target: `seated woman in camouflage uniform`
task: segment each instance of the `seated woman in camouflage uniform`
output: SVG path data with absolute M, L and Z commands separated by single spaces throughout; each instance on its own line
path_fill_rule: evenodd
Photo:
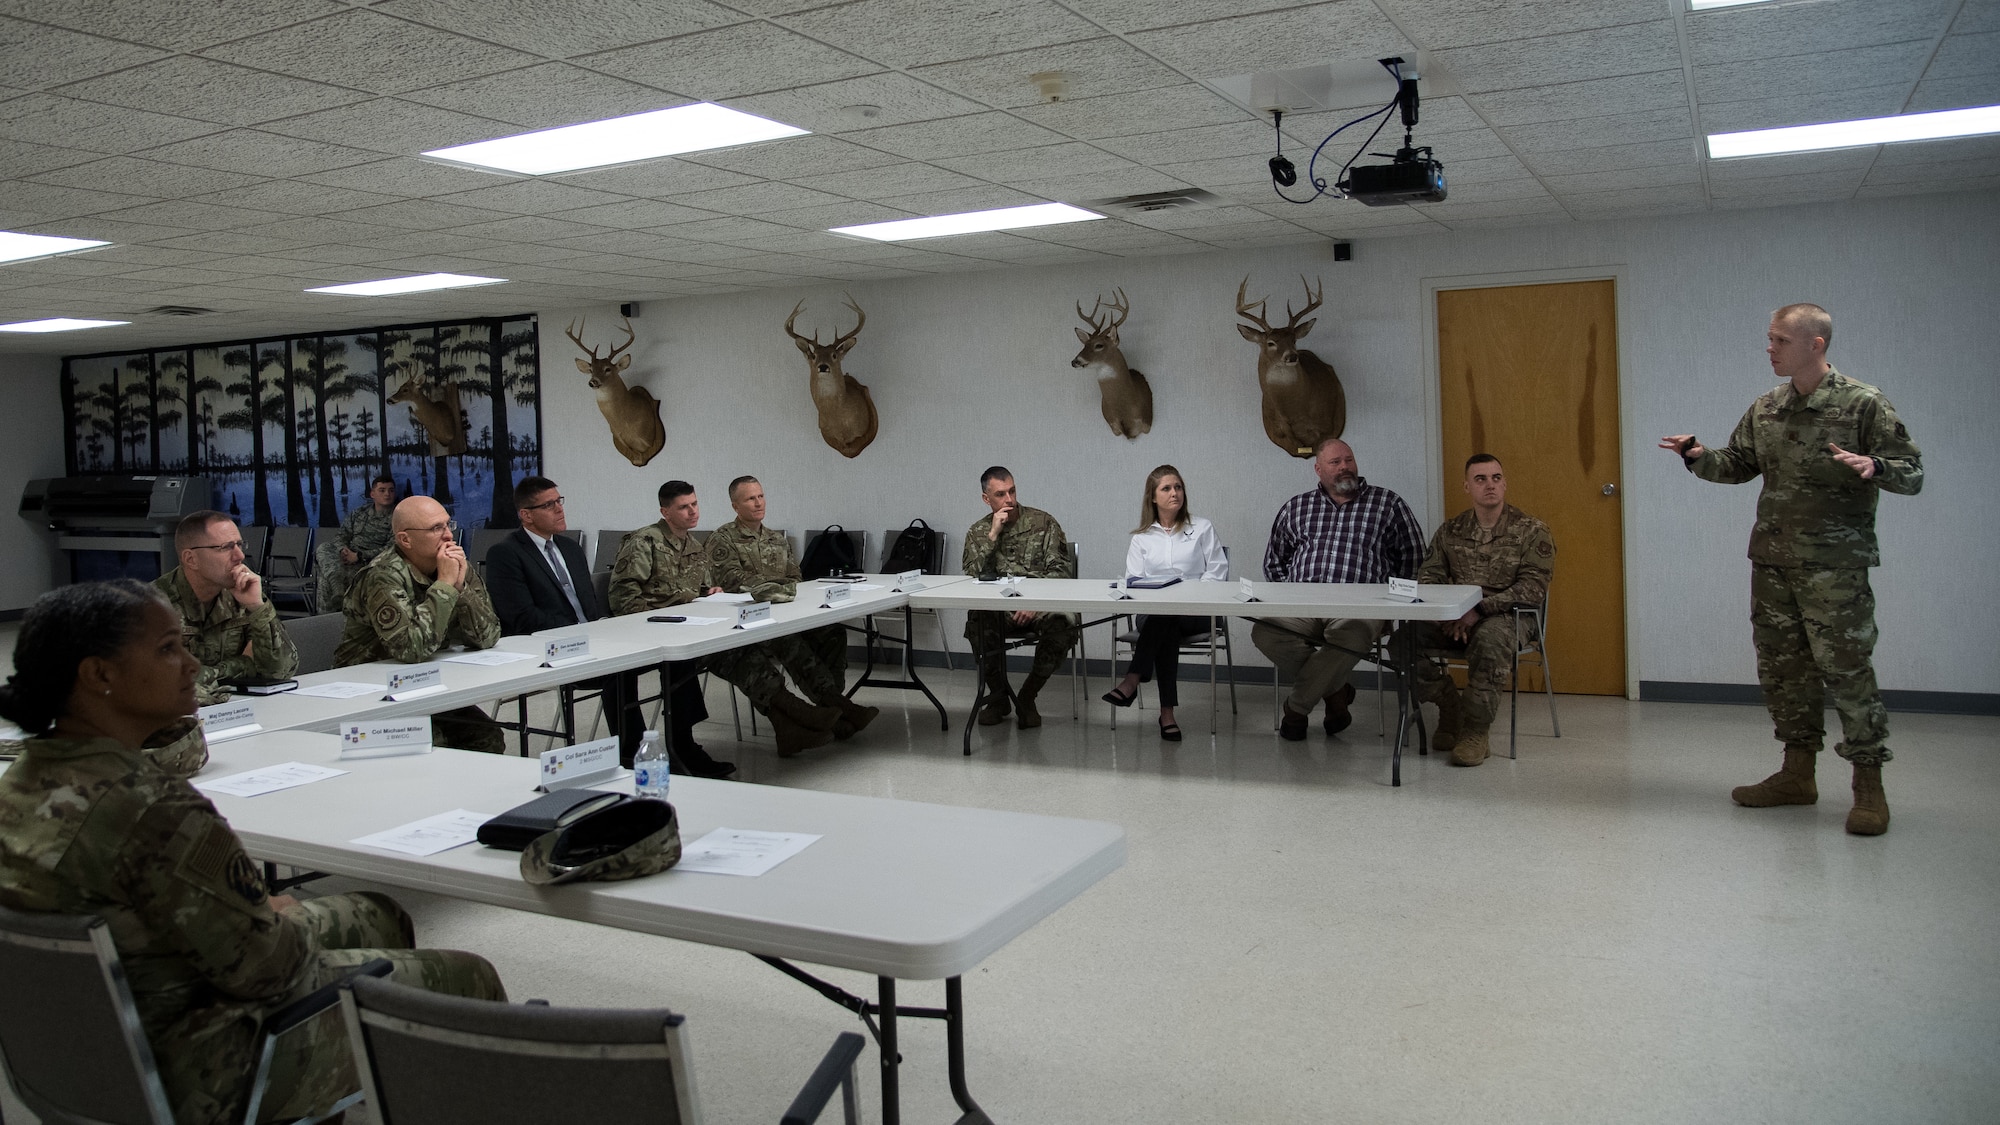
M 338 532 L 320 543 L 315 552 L 315 571 L 319 579 L 316 605 L 320 613 L 341 612 L 345 594 L 363 568 L 392 543 L 392 514 L 396 501 L 396 486 L 392 476 L 381 474 L 373 478 L 365 503 L 350 510 Z
M 505 999 L 492 965 L 470 953 L 415 950 L 412 919 L 386 896 L 370 893 L 332 895 L 304 902 L 269 894 L 257 867 L 215 807 L 185 779 L 160 768 L 139 749 L 150 734 L 193 710 L 198 664 L 183 645 L 180 618 L 157 591 L 130 579 L 65 587 L 40 597 L 26 614 L 14 652 L 16 671 L 0 689 L 0 714 L 33 735 L 0 780 L 0 902 L 17 911 L 96 915 L 107 921 L 174 1114 L 180 1123 L 240 1121 L 254 1068 L 257 1031 L 268 1014 L 371 958 L 387 957 L 404 983 L 477 998 Z M 337 1016 L 323 1015 L 282 1043 L 264 1105 L 274 1119 L 319 1114 L 355 1085 L 346 1034 Z

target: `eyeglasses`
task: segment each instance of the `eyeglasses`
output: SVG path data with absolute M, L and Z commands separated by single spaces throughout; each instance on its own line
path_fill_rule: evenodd
M 538 504 L 522 505 L 520 510 L 540 510 L 564 507 L 565 498 L 559 495 L 552 499 Z
M 453 519 L 436 525 L 415 529 L 433 535 L 448 533 L 456 541 L 462 537 L 462 530 L 459 524 Z
M 195 550 L 213 550 L 227 552 L 244 552 L 247 546 L 241 538 L 224 543 L 203 545 L 195 545 L 189 548 Z

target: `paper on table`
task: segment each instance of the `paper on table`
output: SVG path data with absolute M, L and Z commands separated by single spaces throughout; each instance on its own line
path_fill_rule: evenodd
M 674 870 L 741 876 L 759 876 L 769 871 L 822 837 L 814 834 L 771 832 L 717 828 L 684 848 Z
M 864 582 L 860 583 L 850 584 L 849 588 L 855 591 L 869 591 L 880 590 L 886 588 L 881 584 Z
M 288 762 L 209 780 L 195 782 L 195 787 L 203 791 L 241 797 L 252 797 L 346 774 L 345 770 L 296 762 Z
M 333 699 L 346 699 L 379 692 L 384 688 L 382 682 L 362 683 L 350 681 L 335 681 L 300 687 L 291 695 Z
M 684 621 L 677 623 L 692 625 L 711 625 L 723 623 L 729 619 L 722 617 L 687 616 Z
M 718 604 L 731 604 L 748 603 L 753 600 L 752 595 L 745 593 L 717 593 L 719 594 L 706 595 L 693 599 L 696 602 Z
M 416 856 L 433 855 L 474 841 L 480 825 L 492 818 L 493 814 L 456 809 L 395 828 L 354 839 L 353 843 Z
M 486 666 L 497 666 L 515 662 L 538 659 L 535 654 L 499 650 L 467 651 L 466 652 L 439 658 L 444 661 Z

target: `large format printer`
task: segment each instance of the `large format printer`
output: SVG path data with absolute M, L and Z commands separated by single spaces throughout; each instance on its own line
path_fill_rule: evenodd
M 207 477 L 175 477 L 144 475 L 103 475 L 29 480 L 18 507 L 21 517 L 56 532 L 55 545 L 68 559 L 69 582 L 128 577 L 149 580 L 178 564 L 172 541 L 174 527 L 183 516 L 211 506 L 211 486 Z

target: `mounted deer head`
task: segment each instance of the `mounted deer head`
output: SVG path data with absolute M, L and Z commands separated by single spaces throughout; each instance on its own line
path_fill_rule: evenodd
M 1107 309 L 1100 295 L 1089 314 L 1083 312 L 1079 301 L 1076 305 L 1077 314 L 1091 329 L 1087 332 L 1082 328 L 1074 329 L 1083 346 L 1071 362 L 1071 367 L 1092 373 L 1098 379 L 1101 413 L 1114 434 L 1132 440 L 1150 431 L 1153 412 L 1153 395 L 1149 384 L 1142 373 L 1128 365 L 1121 351 L 1118 330 L 1129 314 L 1129 304 L 1121 288 L 1115 291 L 1115 299 Z
M 414 422 L 425 430 L 431 442 L 434 456 L 457 455 L 467 451 L 465 429 L 456 384 L 446 383 L 437 399 L 427 398 L 415 377 L 411 377 L 386 401 L 391 404 L 404 403 L 410 406 Z
M 595 347 L 586 346 L 580 334 L 583 322 L 571 323 L 565 333 L 589 357 L 575 360 L 578 370 L 589 376 L 588 386 L 595 391 L 598 406 L 610 429 L 615 449 L 634 466 L 646 465 L 664 447 L 664 427 L 661 419 L 659 402 L 643 387 L 627 387 L 620 373 L 630 366 L 631 356 L 625 353 L 633 344 L 635 335 L 627 318 L 623 326 L 628 339 L 601 357 Z
M 857 315 L 857 325 L 828 344 L 820 344 L 817 330 L 809 340 L 793 330 L 805 302 L 799 301 L 783 327 L 809 363 L 809 389 L 817 411 L 820 431 L 826 443 L 845 457 L 854 458 L 875 439 L 880 421 L 867 387 L 842 370 L 842 359 L 855 344 L 865 321 L 865 312 L 849 296 L 846 303 Z
M 1314 353 L 1298 347 L 1298 340 L 1304 337 L 1317 321 L 1300 319 L 1323 304 L 1323 281 L 1317 294 L 1305 280 L 1307 304 L 1295 313 L 1287 303 L 1288 324 L 1276 329 L 1266 319 L 1267 298 L 1251 302 L 1246 299 L 1247 276 L 1237 294 L 1236 312 L 1251 323 L 1236 325 L 1241 336 L 1259 347 L 1258 368 L 1264 426 L 1271 441 L 1294 457 L 1309 458 L 1320 441 L 1344 433 L 1346 403 L 1343 388 L 1333 368 Z

